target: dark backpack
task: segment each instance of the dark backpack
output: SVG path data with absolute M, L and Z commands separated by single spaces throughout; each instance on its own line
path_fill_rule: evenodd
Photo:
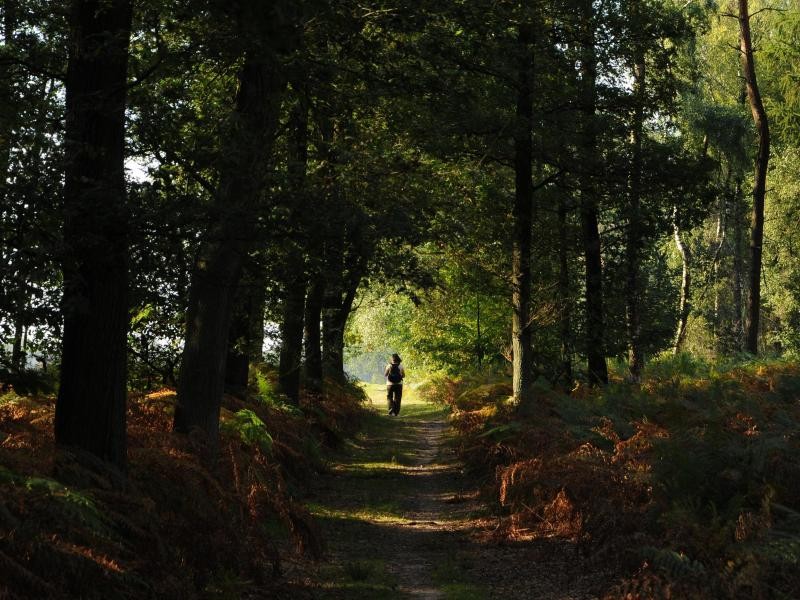
M 388 377 L 388 381 L 394 384 L 401 383 L 403 378 L 400 371 L 399 364 L 397 363 L 391 363 Z

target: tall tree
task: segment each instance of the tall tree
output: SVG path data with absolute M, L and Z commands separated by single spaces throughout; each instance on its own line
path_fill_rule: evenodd
M 0 173 L 2 177 L 0 184 L 0 200 L 5 200 L 6 184 L 8 175 L 12 145 L 13 124 L 16 116 L 16 104 L 14 96 L 14 84 L 13 69 L 8 56 L 3 56 L 0 62 Z M 8 54 L 13 49 L 16 30 L 18 25 L 17 12 L 17 2 L 13 0 L 7 0 L 4 5 L 3 18 L 3 30 L 4 54 Z
M 70 50 L 66 80 L 66 99 L 64 217 L 63 297 L 64 327 L 60 383 L 55 416 L 55 436 L 58 444 L 85 451 L 122 469 L 126 468 L 126 335 L 128 324 L 128 219 L 124 175 L 124 147 L 128 54 L 132 15 L 132 0 L 74 0 L 71 5 Z
M 758 149 L 756 154 L 753 191 L 753 206 L 751 218 L 749 289 L 748 295 L 745 350 L 754 355 L 758 353 L 758 344 L 761 298 L 761 279 L 766 183 L 767 172 L 770 155 L 770 136 L 768 119 L 761 96 L 756 76 L 751 35 L 748 0 L 738 0 L 739 12 L 738 16 L 740 33 L 740 58 L 746 87 L 747 95 L 758 137 Z
M 219 182 L 214 196 L 212 211 L 216 218 L 199 252 L 193 271 L 187 315 L 187 327 L 179 383 L 174 425 L 176 431 L 186 433 L 196 429 L 204 433 L 213 448 L 218 442 L 219 414 L 224 386 L 225 365 L 235 289 L 241 277 L 244 258 L 249 254 L 256 235 L 257 216 L 263 205 L 267 171 L 277 130 L 280 105 L 286 81 L 275 49 L 260 39 L 268 30 L 259 28 L 264 19 L 258 7 L 248 2 L 236 19 L 246 45 L 244 61 L 238 75 L 238 91 L 228 130 L 221 146 Z
M 570 292 L 570 284 L 571 276 L 569 258 L 568 214 L 566 200 L 563 194 L 559 194 L 558 201 L 558 249 L 559 263 L 558 286 L 559 318 L 559 334 L 561 345 L 560 351 L 562 380 L 565 386 L 571 386 L 573 380 L 572 359 L 573 352 L 572 331 L 572 296 Z
M 532 25 L 523 22 L 518 27 L 518 45 L 519 57 L 516 106 L 516 120 L 514 130 L 514 157 L 515 191 L 512 213 L 513 222 L 512 259 L 512 306 L 513 310 L 512 329 L 513 376 L 512 388 L 514 398 L 521 410 L 530 410 L 532 402 L 532 371 L 533 365 L 531 327 L 531 236 L 533 217 L 533 182 L 532 177 L 533 149 L 532 139 L 533 117 L 533 52 L 532 48 L 533 34 Z
M 296 405 L 299 401 L 302 360 L 305 301 L 307 282 L 307 268 L 304 252 L 309 234 L 301 225 L 306 207 L 306 174 L 308 163 L 308 108 L 304 99 L 299 97 L 290 115 L 290 135 L 287 167 L 289 178 L 288 186 L 289 218 L 294 227 L 290 228 L 289 246 L 284 269 L 282 269 L 282 301 L 281 346 L 278 375 L 280 390 Z
M 8 200 L 8 184 L 10 177 L 11 155 L 14 142 L 13 137 L 18 105 L 15 92 L 15 71 L 9 59 L 15 45 L 15 36 L 18 25 L 17 2 L 10 0 L 4 4 L 3 23 L 4 56 L 0 63 L 0 207 L 6 207 Z M 14 331 L 13 336 L 11 363 L 12 370 L 19 372 L 23 362 L 24 346 L 23 342 L 25 323 L 23 319 L 24 309 L 20 304 L 24 304 L 25 286 L 18 282 L 15 306 L 16 310 L 13 326 Z M 19 219 L 18 221 L 15 233 L 19 233 Z
M 681 257 L 682 273 L 678 313 L 678 324 L 676 330 L 675 339 L 673 345 L 673 354 L 678 354 L 682 349 L 686 336 L 688 321 L 691 310 L 690 294 L 691 288 L 691 276 L 692 258 L 690 249 L 683 239 L 679 221 L 678 207 L 676 205 L 673 210 L 673 235 L 676 246 Z
M 579 7 L 580 82 L 579 103 L 583 116 L 581 125 L 583 130 L 580 142 L 580 150 L 582 161 L 580 177 L 580 210 L 585 266 L 586 346 L 589 382 L 594 385 L 607 383 L 608 375 L 605 354 L 605 341 L 602 278 L 602 254 L 598 220 L 598 206 L 595 182 L 598 167 L 596 130 L 597 78 L 594 3 L 590 0 L 580 0 Z
M 625 291 L 628 345 L 628 366 L 631 379 L 637 382 L 640 378 L 644 360 L 641 342 L 641 253 L 643 242 L 642 185 L 642 147 L 646 96 L 645 81 L 646 74 L 644 37 L 641 9 L 639 0 L 631 0 L 629 11 L 630 26 L 632 30 L 633 116 L 630 131 L 630 166 L 628 186 L 628 216 L 626 250 L 626 272 Z
M 320 391 L 322 388 L 323 376 L 321 334 L 321 323 L 325 286 L 323 278 L 319 275 L 319 271 L 311 269 L 312 277 L 306 297 L 304 316 L 304 332 L 303 349 L 305 358 L 304 371 L 306 386 L 315 391 Z
M 324 189 L 327 219 L 324 227 L 323 256 L 323 270 L 321 275 L 325 281 L 321 314 L 321 356 L 322 370 L 324 377 L 340 380 L 343 375 L 343 356 L 339 354 L 340 342 L 344 335 L 343 323 L 340 323 L 340 309 L 344 289 L 346 232 L 348 219 L 346 206 L 340 185 L 337 144 L 337 138 L 341 137 L 342 124 L 337 122 L 332 99 L 327 97 L 319 119 L 320 139 L 325 167 L 325 178 Z
M 252 256 L 248 256 L 243 265 L 241 278 L 234 291 L 233 306 L 228 338 L 228 347 L 225 363 L 225 373 L 224 382 L 226 390 L 231 393 L 243 395 L 248 387 L 250 363 L 260 357 L 264 339 L 264 317 L 266 298 L 265 281 L 266 277 L 262 253 L 256 253 Z

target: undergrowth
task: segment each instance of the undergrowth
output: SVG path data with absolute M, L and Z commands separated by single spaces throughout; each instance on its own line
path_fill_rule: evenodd
M 429 397 L 451 404 L 461 453 L 472 468 L 485 475 L 486 488 L 504 525 L 496 533 L 505 538 L 561 537 L 573 540 L 586 558 L 622 574 L 618 587 L 605 591 L 606 598 L 797 598 L 800 594 L 800 398 L 800 365 L 783 362 L 756 361 L 711 365 L 684 355 L 653 361 L 639 386 L 618 379 L 602 389 L 577 388 L 568 395 L 544 385 L 537 387 L 537 407 L 532 416 L 521 416 L 510 402 L 507 382 L 435 381 L 427 391 Z
M 198 458 L 204 451 L 192 437 L 170 433 L 175 395 L 171 389 L 130 397 L 128 420 L 129 472 L 123 489 L 113 477 L 84 468 L 64 451 L 57 452 L 52 439 L 54 400 L 50 397 L 24 397 L 10 391 L 0 396 L 0 598 L 116 598 L 240 598 L 249 590 L 280 589 L 281 559 L 293 554 L 319 558 L 325 547 L 313 519 L 294 495 L 322 465 L 323 446 L 335 444 L 355 431 L 362 411 L 363 392 L 354 385 L 328 385 L 326 395 L 304 396 L 299 407 L 288 406 L 273 390 L 268 373 L 261 371 L 255 393 L 245 400 L 226 396 L 221 419 L 220 452 L 213 463 Z

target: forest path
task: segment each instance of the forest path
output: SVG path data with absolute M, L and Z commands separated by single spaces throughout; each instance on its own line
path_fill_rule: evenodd
M 330 473 L 318 479 L 309 507 L 322 527 L 329 551 L 328 561 L 319 566 L 313 578 L 303 586 L 315 598 L 375 598 L 468 600 L 490 598 L 582 599 L 595 597 L 589 590 L 598 577 L 581 569 L 573 545 L 551 540 L 505 545 L 482 542 L 479 535 L 481 521 L 476 515 L 485 511 L 478 503 L 474 484 L 463 475 L 463 467 L 448 444 L 447 409 L 417 399 L 413 389 L 406 389 L 400 417 L 386 416 L 385 387 L 367 386 L 373 404 L 362 431 L 345 453 L 333 464 Z

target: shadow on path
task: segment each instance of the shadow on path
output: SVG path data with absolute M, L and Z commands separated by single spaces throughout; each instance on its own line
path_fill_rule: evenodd
M 383 407 L 379 389 L 371 389 L 375 403 L 360 436 L 332 468 L 330 474 L 320 477 L 308 505 L 322 526 L 330 557 L 305 587 L 313 598 L 368 598 L 469 599 L 490 598 L 582 599 L 597 597 L 590 591 L 597 588 L 597 575 L 584 574 L 572 544 L 551 540 L 501 546 L 479 541 L 476 534 L 477 495 L 463 474 L 463 467 L 447 444 L 447 410 L 406 397 L 400 417 L 388 417 L 377 407 Z

